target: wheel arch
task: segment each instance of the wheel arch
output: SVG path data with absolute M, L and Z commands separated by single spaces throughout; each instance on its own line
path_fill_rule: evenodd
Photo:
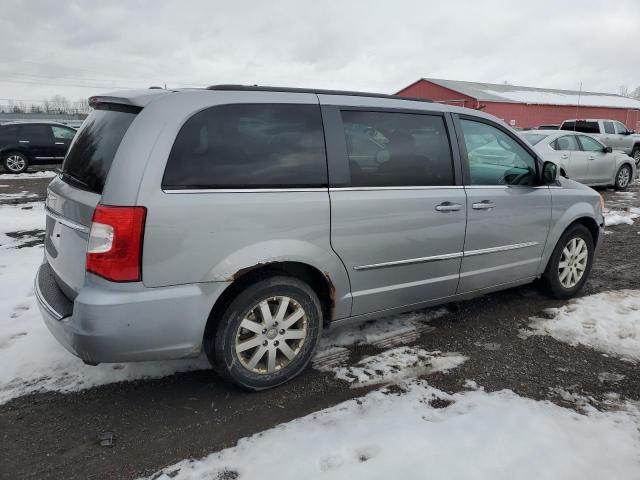
M 239 293 L 256 281 L 275 276 L 288 276 L 302 281 L 311 287 L 318 297 L 322 310 L 323 322 L 326 327 L 334 317 L 336 304 L 336 290 L 329 274 L 321 271 L 308 263 L 293 261 L 281 261 L 258 264 L 237 271 L 229 285 L 215 301 L 206 323 L 204 334 L 204 341 L 214 337 L 218 323 L 227 307 Z

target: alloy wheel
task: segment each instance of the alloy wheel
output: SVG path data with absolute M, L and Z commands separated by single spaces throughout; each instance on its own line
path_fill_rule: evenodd
M 5 164 L 8 170 L 12 172 L 20 172 L 25 168 L 26 162 L 24 158 L 21 155 L 13 154 L 6 157 Z
M 297 357 L 303 346 L 308 334 L 308 319 L 306 313 L 300 304 L 290 297 L 281 296 L 264 299 L 250 309 L 241 322 L 236 335 L 235 350 L 240 362 L 246 369 L 259 374 L 271 374 L 287 366 Z
M 618 183 L 619 188 L 625 188 L 628 184 L 630 180 L 630 171 L 628 167 L 624 167 L 619 170 L 617 179 Z
M 588 261 L 588 248 L 586 243 L 581 237 L 574 237 L 567 242 L 562 252 L 558 268 L 559 280 L 563 287 L 567 288 L 572 288 L 580 282 L 586 270 Z

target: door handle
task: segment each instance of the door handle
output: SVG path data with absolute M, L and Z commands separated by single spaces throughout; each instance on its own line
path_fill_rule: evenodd
M 587 158 L 590 160 L 595 160 L 595 157 L 591 156 Z
M 568 154 L 565 154 L 561 155 L 562 160 L 563 159 L 567 159 L 568 158 Z
M 30 141 L 26 140 L 20 140 L 17 142 L 22 143 L 30 143 Z
M 472 208 L 476 210 L 489 210 L 494 208 L 495 207 L 495 203 L 488 200 L 483 200 L 482 202 L 472 203 Z
M 435 210 L 441 212 L 447 212 L 458 211 L 462 209 L 462 205 L 449 202 L 443 202 L 435 207 Z
M 64 145 L 64 142 L 55 142 L 55 145 Z

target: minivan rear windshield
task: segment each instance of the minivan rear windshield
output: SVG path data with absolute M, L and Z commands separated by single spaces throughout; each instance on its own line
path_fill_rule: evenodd
M 72 143 L 62 166 L 62 178 L 69 183 L 80 188 L 101 194 L 108 174 L 116 152 L 126 132 L 140 109 L 135 107 L 104 104 L 98 106 L 87 118 Z

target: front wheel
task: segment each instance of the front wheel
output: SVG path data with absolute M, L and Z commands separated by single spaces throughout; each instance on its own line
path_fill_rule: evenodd
M 625 190 L 631 182 L 632 178 L 631 179 L 632 172 L 631 167 L 626 164 L 621 166 L 616 175 L 615 182 L 614 186 L 616 190 Z
M 10 173 L 17 174 L 22 173 L 26 171 L 28 166 L 28 161 L 27 157 L 23 154 L 18 152 L 12 152 L 7 154 L 3 158 L 3 165 L 6 171 Z
M 205 349 L 210 361 L 221 376 L 246 389 L 261 390 L 274 387 L 286 382 L 300 373 L 310 361 L 316 349 L 321 334 L 322 318 L 320 303 L 314 291 L 306 284 L 298 279 L 282 276 L 275 276 L 258 281 L 241 292 L 230 304 L 219 320 L 215 337 L 205 341 Z
M 590 232 L 584 225 L 575 224 L 564 233 L 556 245 L 542 278 L 542 283 L 548 293 L 556 298 L 565 299 L 574 296 L 584 285 L 591 269 L 594 253 L 594 243 Z

